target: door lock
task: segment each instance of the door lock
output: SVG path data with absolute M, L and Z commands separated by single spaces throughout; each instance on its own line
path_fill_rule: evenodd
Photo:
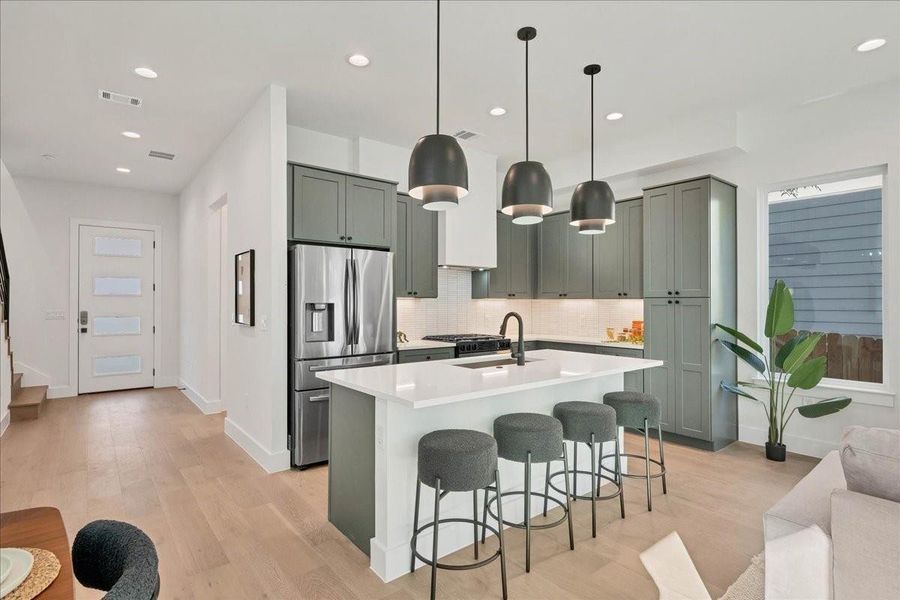
M 88 329 L 87 327 L 88 323 L 88 311 L 82 310 L 79 314 L 80 333 L 87 333 Z

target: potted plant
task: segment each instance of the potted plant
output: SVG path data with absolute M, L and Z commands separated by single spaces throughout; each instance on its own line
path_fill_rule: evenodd
M 748 336 L 733 328 L 717 323 L 717 327 L 734 338 L 735 342 L 719 339 L 721 344 L 761 375 L 762 382 L 740 381 L 733 383 L 722 382 L 721 387 L 727 391 L 759 403 L 765 412 L 768 422 L 768 439 L 766 443 L 766 455 L 769 460 L 785 461 L 786 448 L 783 441 L 784 431 L 795 412 L 806 418 L 818 418 L 838 412 L 852 403 L 850 397 L 842 396 L 825 399 L 812 404 L 790 407 L 796 389 L 811 389 L 817 386 L 826 373 L 826 356 L 810 357 L 824 334 L 800 332 L 781 346 L 776 352 L 775 339 L 791 331 L 794 324 L 793 298 L 790 291 L 782 280 L 776 280 L 770 296 L 766 314 L 764 334 L 768 341 L 768 353 L 764 352 L 763 347 Z M 768 397 L 765 401 L 756 397 L 747 388 L 765 390 Z

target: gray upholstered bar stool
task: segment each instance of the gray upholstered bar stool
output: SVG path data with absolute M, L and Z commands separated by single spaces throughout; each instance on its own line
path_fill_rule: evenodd
M 604 403 L 616 410 L 617 423 L 619 427 L 634 429 L 643 432 L 645 455 L 623 453 L 619 456 L 644 460 L 645 464 L 645 474 L 628 473 L 621 475 L 628 477 L 646 479 L 648 511 L 652 511 L 652 492 L 651 481 L 655 478 L 662 478 L 663 493 L 667 494 L 663 441 L 660 421 L 661 411 L 661 405 L 658 399 L 650 394 L 631 391 L 610 392 L 604 395 Z M 650 427 L 656 427 L 658 431 L 659 457 L 658 461 L 650 457 L 649 431 Z M 651 463 L 656 464 L 659 468 L 658 472 L 651 474 Z
M 530 572 L 531 529 L 547 529 L 559 525 L 564 521 L 568 521 L 570 549 L 574 550 L 573 529 L 568 490 L 568 480 L 566 485 L 565 503 L 554 497 L 548 498 L 564 509 L 564 514 L 555 522 L 536 525 L 531 525 L 531 495 L 547 498 L 546 494 L 531 491 L 531 467 L 534 462 L 548 463 L 562 459 L 564 469 L 568 471 L 568 461 L 563 436 L 562 424 L 555 418 L 548 415 L 533 413 L 514 413 L 501 416 L 495 419 L 493 426 L 498 448 L 498 456 L 507 460 L 524 463 L 524 489 L 501 492 L 489 501 L 485 498 L 483 521 L 487 521 L 488 512 L 498 523 L 498 527 L 501 531 L 505 525 L 526 530 L 526 572 Z M 503 520 L 500 508 L 502 496 L 522 495 L 524 499 L 524 522 L 518 523 Z M 491 505 L 496 502 L 497 506 L 497 515 L 490 510 Z M 484 529 L 481 540 L 484 541 Z
M 416 558 L 431 567 L 431 600 L 436 596 L 436 569 L 466 570 L 485 566 L 500 557 L 502 594 L 503 598 L 507 599 L 507 583 L 503 527 L 495 528 L 478 520 L 478 490 L 483 488 L 486 502 L 489 490 L 498 495 L 500 487 L 497 460 L 497 443 L 491 435 L 477 431 L 457 429 L 448 429 L 431 432 L 420 438 L 418 446 L 418 468 L 415 500 L 413 532 L 411 540 L 411 573 L 415 568 Z M 441 563 L 437 561 L 439 523 L 469 523 L 473 525 L 474 554 L 476 562 L 462 565 Z M 440 518 L 440 500 L 450 492 L 469 492 L 473 495 L 472 502 L 473 518 Z M 431 487 L 435 490 L 433 522 L 418 527 L 421 484 Z M 497 552 L 479 561 L 478 525 L 490 530 L 498 537 L 499 545 Z M 430 561 L 417 551 L 417 540 L 420 532 L 433 527 L 432 552 Z M 502 507 L 498 504 L 499 518 L 502 522 Z
M 592 536 L 596 538 L 596 500 L 606 500 L 618 497 L 622 518 L 624 518 L 624 498 L 622 481 L 620 477 L 621 469 L 616 412 L 612 407 L 597 402 L 581 401 L 568 401 L 554 405 L 553 415 L 562 423 L 564 440 L 571 441 L 576 449 L 578 444 L 583 443 L 589 446 L 592 467 L 589 471 L 578 469 L 577 461 L 571 470 L 558 471 L 551 474 L 548 467 L 545 488 L 544 516 L 547 510 L 546 496 L 550 488 L 559 493 L 565 493 L 552 483 L 552 479 L 563 474 L 568 482 L 569 473 L 572 473 L 572 499 L 591 500 L 592 528 Z M 596 444 L 601 444 L 602 455 L 602 443 L 615 441 L 615 459 L 614 478 L 604 474 L 601 463 L 597 459 Z M 589 495 L 577 495 L 577 478 L 579 474 L 590 475 L 591 481 Z M 600 479 L 606 479 L 617 486 L 615 492 L 600 497 Z

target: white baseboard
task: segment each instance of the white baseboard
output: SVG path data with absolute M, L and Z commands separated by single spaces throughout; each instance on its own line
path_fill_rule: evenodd
M 182 380 L 179 380 L 177 385 L 182 393 L 197 406 L 202 413 L 207 415 L 222 412 L 225 406 L 221 400 L 208 400 L 189 385 Z
M 158 375 L 155 379 L 155 383 L 154 387 L 158 388 L 173 387 L 178 387 L 181 383 L 177 376 L 162 375 Z
M 10 421 L 10 414 L 9 410 L 6 410 L 3 415 L 0 419 L 0 436 L 2 436 L 8 428 Z
M 249 434 L 232 420 L 226 416 L 224 426 L 224 432 L 268 473 L 273 473 L 290 469 L 290 455 L 287 449 L 274 453 L 267 450 Z
M 67 385 L 52 385 L 48 386 L 47 397 L 49 399 L 64 398 L 73 397 L 78 395 L 77 389 L 75 387 Z
M 784 436 L 784 442 L 789 452 L 820 458 L 823 457 L 831 451 L 838 449 L 839 444 L 834 442 L 786 434 Z M 763 447 L 768 439 L 768 430 L 763 428 L 752 427 L 744 425 L 739 425 L 739 440 L 745 442 Z

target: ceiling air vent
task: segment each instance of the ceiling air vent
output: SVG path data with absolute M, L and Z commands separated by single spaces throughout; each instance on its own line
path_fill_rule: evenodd
M 460 140 L 468 140 L 481 135 L 475 132 L 467 130 L 460 130 L 453 134 L 453 138 L 454 137 Z
M 163 159 L 168 160 L 172 160 L 176 157 L 174 154 L 153 150 L 148 153 L 150 157 Z
M 115 103 L 138 107 L 142 105 L 142 101 L 140 98 L 129 96 L 115 92 L 99 89 L 98 92 L 98 97 L 103 100 Z

